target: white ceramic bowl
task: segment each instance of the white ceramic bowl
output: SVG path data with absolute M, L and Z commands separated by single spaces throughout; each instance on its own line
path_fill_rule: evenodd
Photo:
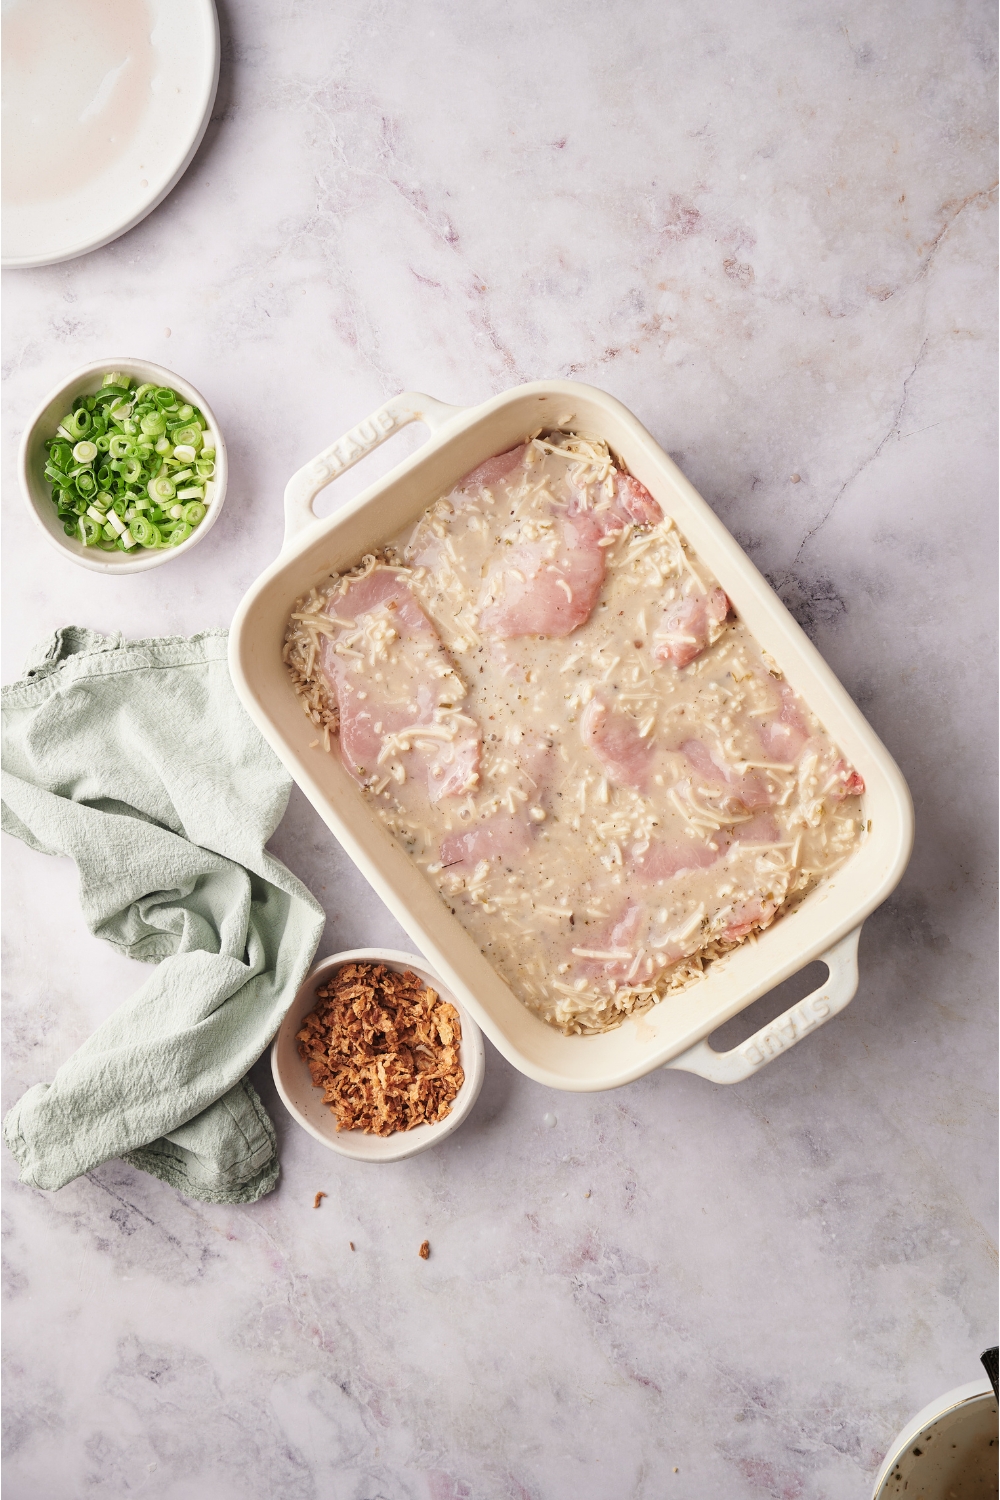
M 956 1496 L 971 1500 L 991 1493 L 996 1494 L 998 1406 L 990 1381 L 984 1378 L 947 1392 L 918 1413 L 896 1438 L 877 1477 L 872 1500 L 913 1499 Z
M 366 949 L 339 953 L 317 963 L 304 981 L 271 1046 L 272 1071 L 277 1090 L 289 1112 L 303 1128 L 328 1148 L 355 1159 L 373 1162 L 391 1162 L 413 1155 L 440 1143 L 459 1128 L 471 1110 L 480 1092 L 485 1072 L 485 1051 L 482 1035 L 475 1021 L 436 974 L 417 956 L 394 950 Z M 338 969 L 349 962 L 376 962 L 398 972 L 412 971 L 455 1007 L 461 1020 L 462 1034 L 459 1058 L 466 1077 L 446 1119 L 382 1138 L 359 1131 L 338 1131 L 334 1114 L 324 1101 L 322 1091 L 314 1086 L 306 1063 L 299 1054 L 295 1036 L 304 1017 L 314 1008 L 317 989 Z
M 135 358 L 117 357 L 99 360 L 80 369 L 46 396 L 24 430 L 19 453 L 19 476 L 22 493 L 39 528 L 51 544 L 77 564 L 97 572 L 119 574 L 145 571 L 181 557 L 203 540 L 217 520 L 225 499 L 227 484 L 227 457 L 224 439 L 216 419 L 204 397 L 191 384 L 164 367 Z M 46 458 L 45 441 L 55 436 L 58 425 L 78 396 L 97 392 L 107 371 L 122 371 L 140 383 L 151 382 L 174 389 L 192 405 L 197 406 L 206 419 L 216 447 L 215 475 L 207 514 L 188 539 L 176 547 L 160 550 L 137 547 L 133 553 L 111 552 L 86 547 L 80 541 L 65 534 L 44 475 Z

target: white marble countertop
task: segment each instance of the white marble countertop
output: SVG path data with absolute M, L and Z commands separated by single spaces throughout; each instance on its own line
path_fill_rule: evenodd
M 608 1095 L 556 1095 L 526 1080 L 489 1049 L 485 1090 L 469 1123 L 440 1150 L 379 1170 L 334 1158 L 285 1117 L 262 1063 L 254 1072 L 281 1134 L 283 1175 L 278 1191 L 249 1209 L 207 1208 L 114 1161 L 52 1195 L 20 1186 L 6 1151 L 7 1499 L 101 1495 L 180 1500 L 715 1500 L 858 1500 L 897 1428 L 932 1396 L 978 1376 L 978 1351 L 996 1339 L 992 1231 L 994 1037 L 990 707 L 994 494 L 992 26 L 986 9 L 927 0 L 816 6 L 762 0 L 537 6 L 225 0 L 223 78 L 214 121 L 190 172 L 157 212 L 120 241 L 79 261 L 5 278 L 5 682 L 17 676 L 29 646 L 65 622 L 145 636 L 226 625 L 242 592 L 279 550 L 282 488 L 291 471 L 400 388 L 464 404 L 537 375 L 575 376 L 614 392 L 650 427 L 776 585 L 902 765 L 917 804 L 917 848 L 901 888 L 864 927 L 859 994 L 845 1014 L 745 1084 L 727 1089 L 665 1072 Z M 79 364 L 126 352 L 186 374 L 212 401 L 231 446 L 230 498 L 211 539 L 178 564 L 113 582 L 58 559 L 34 532 L 16 487 L 16 437 L 45 390 Z M 6 841 L 6 1105 L 53 1070 L 146 974 L 90 937 L 78 912 L 73 868 Z M 273 847 L 328 905 L 323 951 L 408 942 L 297 791 Z M 328 492 L 333 506 L 361 486 L 360 472 Z

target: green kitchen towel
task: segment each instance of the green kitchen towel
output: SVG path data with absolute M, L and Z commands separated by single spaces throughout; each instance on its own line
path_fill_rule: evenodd
M 275 1187 L 278 1171 L 274 1126 L 245 1074 L 273 1037 L 314 955 L 325 922 L 322 909 L 305 887 L 264 847 L 287 807 L 290 779 L 241 706 L 230 681 L 223 630 L 182 638 L 130 641 L 71 627 L 59 631 L 34 654 L 22 679 L 2 691 L 3 775 L 2 827 L 41 852 L 68 855 L 78 866 L 82 910 L 92 931 L 125 955 L 159 966 L 147 982 L 62 1065 L 51 1083 L 32 1086 L 6 1116 L 3 1131 L 27 1184 L 54 1190 L 108 1158 L 121 1157 L 194 1197 L 212 1202 L 252 1202 Z

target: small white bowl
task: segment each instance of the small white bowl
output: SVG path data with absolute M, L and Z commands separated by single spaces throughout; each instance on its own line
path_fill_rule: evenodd
M 997 1401 L 989 1378 L 983 1378 L 947 1392 L 920 1411 L 896 1437 L 879 1472 L 873 1493 L 873 1500 L 891 1500 L 909 1488 L 915 1496 L 980 1495 L 990 1492 L 981 1486 L 992 1469 L 995 1493 L 997 1422 Z
M 460 1127 L 478 1098 L 485 1072 L 485 1051 L 481 1032 L 473 1019 L 431 969 L 417 956 L 394 950 L 367 949 L 344 952 L 317 963 L 300 988 L 272 1044 L 271 1061 L 274 1080 L 281 1099 L 298 1123 L 325 1146 L 347 1157 L 372 1162 L 391 1162 L 416 1154 L 440 1143 Z M 447 1118 L 382 1137 L 356 1130 L 338 1132 L 335 1115 L 323 1098 L 322 1090 L 314 1086 L 307 1065 L 300 1055 L 295 1037 L 305 1016 L 315 1007 L 317 989 L 339 968 L 350 962 L 376 962 L 398 972 L 412 971 L 455 1008 L 460 1017 L 462 1033 L 459 1055 L 465 1078 Z
M 217 520 L 225 499 L 227 484 L 226 444 L 214 414 L 202 395 L 192 385 L 165 368 L 136 358 L 107 358 L 85 366 L 49 393 L 36 411 L 23 434 L 19 455 L 19 474 L 21 489 L 33 517 L 49 542 L 76 563 L 94 571 L 119 574 L 139 572 L 167 563 L 181 556 L 202 541 Z M 141 383 L 151 382 L 176 390 L 188 403 L 199 408 L 206 420 L 216 447 L 214 486 L 206 515 L 187 540 L 175 547 L 160 550 L 137 547 L 133 553 L 111 552 L 85 547 L 82 542 L 66 535 L 51 497 L 51 488 L 43 475 L 46 460 L 45 441 L 55 436 L 58 425 L 78 396 L 97 392 L 107 371 L 121 371 Z

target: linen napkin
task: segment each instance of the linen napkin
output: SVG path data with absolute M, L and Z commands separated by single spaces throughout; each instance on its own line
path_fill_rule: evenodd
M 7 1115 L 3 1131 L 26 1183 L 53 1190 L 111 1157 L 122 1157 L 193 1197 L 212 1202 L 252 1202 L 276 1186 L 278 1167 L 274 1126 L 245 1074 L 273 1037 L 314 955 L 324 924 L 323 910 L 305 887 L 264 847 L 286 808 L 291 780 L 240 705 L 229 678 L 224 630 L 177 638 L 128 641 L 69 626 L 36 650 L 21 680 L 2 690 L 3 776 L 2 826 L 40 852 L 69 855 L 78 867 L 82 910 L 91 931 L 127 956 L 158 965 L 150 979 L 61 1066 L 52 1081 L 31 1087 Z

